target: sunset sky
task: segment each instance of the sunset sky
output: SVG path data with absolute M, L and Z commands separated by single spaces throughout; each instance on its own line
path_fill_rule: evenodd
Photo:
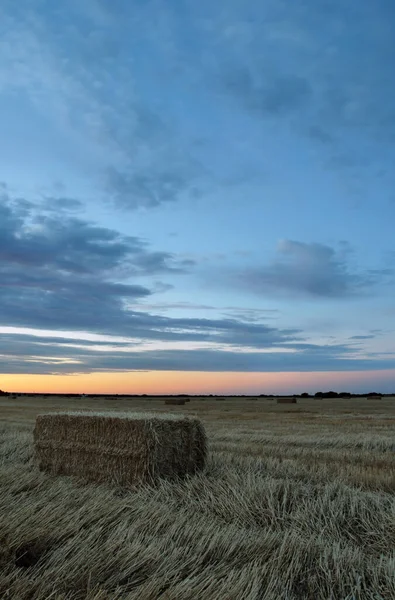
M 395 392 L 395 46 L 394 42 L 395 10 L 394 0 L 264 0 L 66 0 L 1 0 L 0 13 L 0 389 L 20 391 L 65 391 L 131 393 L 287 393 L 324 390 Z

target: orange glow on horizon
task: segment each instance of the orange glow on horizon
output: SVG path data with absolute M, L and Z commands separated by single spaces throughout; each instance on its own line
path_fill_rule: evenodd
M 383 385 L 395 389 L 395 370 L 356 372 L 282 372 L 271 373 L 156 371 L 134 372 L 106 372 L 70 375 L 0 374 L 0 389 L 11 392 L 117 394 L 151 394 L 155 395 L 187 393 L 194 394 L 222 394 L 226 395 L 237 394 L 285 394 L 307 392 L 313 393 L 320 390 L 351 391 L 359 392 L 376 391 L 386 391 L 379 388 Z

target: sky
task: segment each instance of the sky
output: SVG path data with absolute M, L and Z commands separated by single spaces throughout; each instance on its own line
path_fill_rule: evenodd
M 395 246 L 393 233 L 395 213 L 395 48 L 393 37 L 395 6 L 392 0 L 265 0 L 166 0 L 67 0 L 1 0 L 0 17 L 0 388 L 14 391 L 133 393 L 292 393 L 321 390 L 394 392 L 395 388 Z

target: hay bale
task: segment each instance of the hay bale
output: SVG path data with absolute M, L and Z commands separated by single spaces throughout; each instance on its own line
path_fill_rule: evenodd
M 200 420 L 180 415 L 157 413 L 98 413 L 83 411 L 77 412 L 50 413 L 37 416 L 34 432 L 35 456 L 39 468 L 53 474 L 76 475 L 91 481 L 101 482 L 108 481 L 123 485 L 128 485 L 144 482 L 152 483 L 160 477 L 172 479 L 195 473 L 204 468 L 207 452 L 207 440 L 204 427 Z
M 164 400 L 165 405 L 184 405 L 186 401 L 183 397 L 183 399 L 175 398 L 169 398 Z
M 297 403 L 297 399 L 293 397 L 284 397 L 280 398 L 277 398 L 277 403 L 280 404 L 284 404 Z

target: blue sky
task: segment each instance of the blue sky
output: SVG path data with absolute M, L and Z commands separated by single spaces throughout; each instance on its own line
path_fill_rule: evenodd
M 395 102 L 394 42 L 395 7 L 391 1 L 290 0 L 197 2 L 187 1 L 88 0 L 57 3 L 46 0 L 3 0 L 0 7 L 0 279 L 0 372 L 6 374 L 92 373 L 140 369 L 166 371 L 312 372 L 329 371 L 337 372 L 394 370 L 385 386 L 395 389 L 394 220 Z

